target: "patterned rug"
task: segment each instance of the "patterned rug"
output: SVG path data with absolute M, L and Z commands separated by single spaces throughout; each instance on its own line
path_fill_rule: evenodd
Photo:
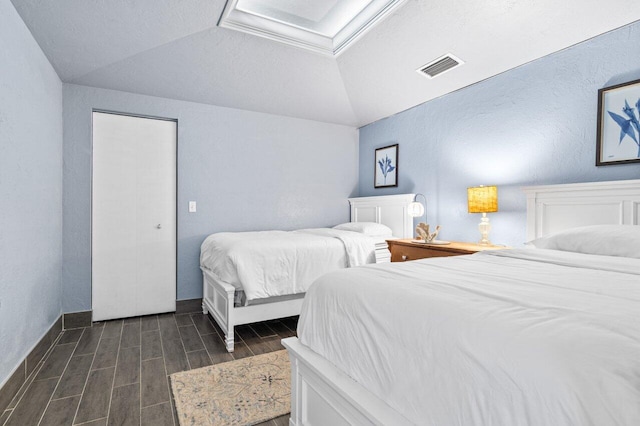
M 289 358 L 286 350 L 274 352 L 178 373 L 170 375 L 171 384 L 179 420 L 180 426 L 213 425 L 253 425 L 286 414 L 290 412 L 290 381 L 291 377 Z

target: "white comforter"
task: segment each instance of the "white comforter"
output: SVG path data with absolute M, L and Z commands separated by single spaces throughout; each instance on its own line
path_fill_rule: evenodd
M 375 239 L 359 233 L 325 228 L 291 231 L 274 231 L 223 233 L 213 234 L 206 238 L 201 247 L 200 265 L 214 274 L 222 281 L 244 291 L 247 300 L 301 293 L 305 292 L 312 282 L 326 272 L 375 262 Z
M 640 425 L 640 260 L 526 249 L 480 253 L 476 255 L 361 267 L 324 275 L 308 290 L 298 328 L 301 342 L 326 358 L 416 424 L 444 426 L 457 425 Z

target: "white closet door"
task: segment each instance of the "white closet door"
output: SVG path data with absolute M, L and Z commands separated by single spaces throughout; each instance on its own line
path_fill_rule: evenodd
M 92 247 L 92 305 L 94 321 L 173 311 L 176 305 L 176 180 L 177 122 L 94 112 L 93 118 Z

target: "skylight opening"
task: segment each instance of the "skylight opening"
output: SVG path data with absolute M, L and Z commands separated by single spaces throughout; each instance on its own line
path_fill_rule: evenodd
M 312 0 L 276 0 L 272 2 L 265 2 L 261 0 L 229 0 L 218 23 L 220 27 L 236 30 L 330 56 L 337 56 L 353 44 L 356 40 L 407 0 L 329 0 L 320 2 Z

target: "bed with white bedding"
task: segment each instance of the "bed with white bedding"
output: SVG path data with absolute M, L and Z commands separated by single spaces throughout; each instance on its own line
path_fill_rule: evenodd
M 304 229 L 293 231 L 228 232 L 213 234 L 206 238 L 201 247 L 200 265 L 203 275 L 203 313 L 210 313 L 223 331 L 227 350 L 232 352 L 234 348 L 234 327 L 237 325 L 296 315 L 300 313 L 303 297 L 308 287 L 316 278 L 330 271 L 372 263 L 381 258 L 379 250 L 389 250 L 379 244 L 389 238 L 410 236 L 412 232 L 412 218 L 408 215 L 407 206 L 415 199 L 413 194 L 348 199 L 352 208 L 352 222 L 339 225 L 333 228 Z
M 233 286 L 238 290 L 242 290 L 247 301 L 272 297 L 303 293 L 312 282 L 326 272 L 375 262 L 375 244 L 381 240 L 384 241 L 385 235 L 378 237 L 357 232 L 326 228 L 289 231 L 231 232 L 211 234 L 202 244 L 200 262 L 202 268 L 212 273 L 220 280 Z M 390 230 L 385 237 L 391 237 Z
M 640 259 L 589 255 L 549 250 L 521 249 L 483 252 L 474 255 L 363 267 L 324 275 L 309 289 L 298 328 L 300 342 L 335 365 L 414 424 L 439 425 L 631 425 L 640 420 Z
M 532 425 L 640 425 L 640 227 L 636 226 L 569 231 L 548 238 L 544 235 L 578 225 L 612 223 L 640 224 L 640 181 L 534 187 L 529 199 L 530 234 L 540 248 L 485 252 L 470 256 L 421 260 L 387 265 L 373 265 L 327 274 L 314 283 L 308 292 L 298 326 L 298 337 L 284 340 L 292 361 L 292 412 L 290 425 L 319 424 Z

